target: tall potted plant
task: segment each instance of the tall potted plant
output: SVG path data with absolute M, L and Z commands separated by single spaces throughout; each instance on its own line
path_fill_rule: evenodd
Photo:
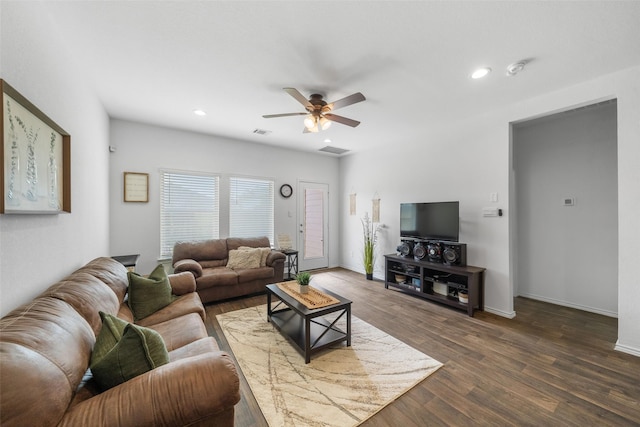
M 375 261 L 375 251 L 377 240 L 377 234 L 380 227 L 379 225 L 375 225 L 370 219 L 367 212 L 361 220 L 363 228 L 363 240 L 364 245 L 363 250 L 363 262 L 367 280 L 372 280 Z

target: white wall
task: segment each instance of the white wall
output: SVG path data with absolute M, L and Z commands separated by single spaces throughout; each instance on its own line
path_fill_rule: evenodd
M 380 246 L 380 253 L 393 253 L 399 240 L 399 202 L 408 201 L 461 200 L 461 228 L 460 241 L 468 243 L 468 264 L 487 267 L 485 283 L 485 309 L 508 317 L 513 315 L 511 259 L 509 233 L 510 211 L 510 123 L 529 119 L 606 99 L 618 98 L 618 312 L 619 324 L 617 349 L 640 355 L 640 311 L 637 303 L 640 299 L 640 280 L 636 270 L 640 248 L 640 167 L 640 66 L 592 80 L 469 119 L 451 123 L 424 125 L 424 138 L 419 141 L 390 141 L 394 148 L 354 154 L 341 159 L 341 200 L 344 207 L 339 211 L 342 224 L 341 243 L 343 248 L 342 265 L 363 272 L 359 257 L 362 239 L 359 217 L 370 208 L 370 200 L 376 191 L 381 199 L 381 221 L 389 226 Z M 480 211 L 484 205 L 503 208 L 506 214 L 501 218 L 483 218 Z M 347 210 L 349 193 L 358 194 L 358 215 L 349 217 Z M 498 204 L 488 203 L 489 192 L 498 192 Z M 382 277 L 382 260 L 376 266 L 376 277 Z
M 508 186 L 507 171 L 502 165 L 508 161 L 508 150 L 501 149 L 500 140 L 508 137 L 508 124 L 502 124 L 487 116 L 457 123 L 448 128 L 425 126 L 424 137 L 420 141 L 394 142 L 386 149 L 347 156 L 341 160 L 342 178 L 341 191 L 345 206 L 341 211 L 342 230 L 343 266 L 363 273 L 361 258 L 362 250 L 362 230 L 360 221 L 365 211 L 371 213 L 371 200 L 376 193 L 380 198 L 381 223 L 385 225 L 379 237 L 378 257 L 374 271 L 374 277 L 384 279 L 384 254 L 395 253 L 396 246 L 400 243 L 399 232 L 400 202 L 460 201 L 460 242 L 467 243 L 467 264 L 487 267 L 485 279 L 485 308 L 506 317 L 513 317 L 513 311 L 508 274 L 508 247 L 501 244 L 508 241 Z M 482 207 L 501 207 L 505 213 L 503 217 L 482 217 Z M 351 217 L 348 212 L 348 198 L 351 193 L 357 193 L 357 214 Z M 498 203 L 490 203 L 489 198 L 491 192 L 498 192 Z
M 294 243 L 297 232 L 297 181 L 302 180 L 329 184 L 329 266 L 337 266 L 340 260 L 339 253 L 338 193 L 339 171 L 338 159 L 329 155 L 292 151 L 264 145 L 120 120 L 111 120 L 111 145 L 117 149 L 110 157 L 110 220 L 111 224 L 110 249 L 112 255 L 139 253 L 138 271 L 144 274 L 156 266 L 160 252 L 159 229 L 160 225 L 159 188 L 159 170 L 164 168 L 188 171 L 197 171 L 271 178 L 275 181 L 276 194 L 275 203 L 275 234 L 288 232 Z M 124 171 L 150 173 L 150 203 L 123 203 L 123 175 Z M 281 197 L 278 190 L 283 183 L 289 183 L 294 189 L 293 196 L 287 200 Z
M 640 143 L 640 67 L 634 67 L 526 101 L 514 107 L 508 116 L 511 122 L 515 122 L 594 103 L 594 101 L 617 98 L 617 119 L 618 149 L 617 153 L 618 173 L 617 179 L 618 185 L 618 339 L 616 349 L 640 356 L 640 311 L 636 302 L 640 300 L 640 279 L 636 273 L 640 250 L 640 225 L 638 218 L 640 211 Z
M 89 260 L 107 253 L 109 228 L 108 219 L 108 117 L 94 93 L 89 90 L 72 52 L 68 52 L 58 36 L 55 24 L 48 19 L 46 8 L 36 7 L 28 2 L 2 2 L 0 18 L 0 76 L 71 135 L 71 213 L 55 215 L 0 215 L 0 315 L 4 315 L 17 306 L 28 301 L 52 284 Z
M 515 237 L 517 241 L 518 267 L 514 275 L 516 288 L 514 294 L 612 316 L 617 316 L 618 265 L 617 164 L 617 127 L 615 103 L 608 103 L 525 122 L 513 127 L 514 170 L 518 225 Z M 564 198 L 575 198 L 574 206 L 564 206 Z

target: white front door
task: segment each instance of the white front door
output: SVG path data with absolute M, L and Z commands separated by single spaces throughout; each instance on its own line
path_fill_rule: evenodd
M 299 204 L 298 208 L 299 228 L 298 238 L 299 258 L 299 270 L 302 271 L 328 267 L 328 184 L 323 184 L 307 182 L 300 182 L 298 186 L 298 196 Z

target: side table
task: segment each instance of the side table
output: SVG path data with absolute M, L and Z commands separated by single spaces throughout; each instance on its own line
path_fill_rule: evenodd
M 139 257 L 141 255 L 137 254 L 133 254 L 135 255 L 112 256 L 112 258 L 124 265 L 127 269 L 127 270 L 131 272 L 135 272 L 135 268 Z
M 298 274 L 298 251 L 291 249 L 284 249 L 280 250 L 286 257 L 286 275 L 284 276 L 284 280 L 294 280 L 296 275 Z

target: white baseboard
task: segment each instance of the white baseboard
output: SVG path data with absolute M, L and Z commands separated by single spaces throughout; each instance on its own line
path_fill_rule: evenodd
M 636 348 L 621 344 L 620 343 L 618 339 L 614 347 L 615 350 L 633 355 L 634 356 L 640 357 L 640 348 Z
M 610 317 L 618 318 L 617 312 L 613 312 L 592 307 L 573 303 L 565 301 L 533 294 L 529 294 L 521 293 L 519 296 L 549 303 L 586 311 Z
M 484 311 L 487 312 L 503 317 L 510 319 L 512 319 L 516 317 L 516 312 L 514 311 L 508 312 L 484 306 Z

